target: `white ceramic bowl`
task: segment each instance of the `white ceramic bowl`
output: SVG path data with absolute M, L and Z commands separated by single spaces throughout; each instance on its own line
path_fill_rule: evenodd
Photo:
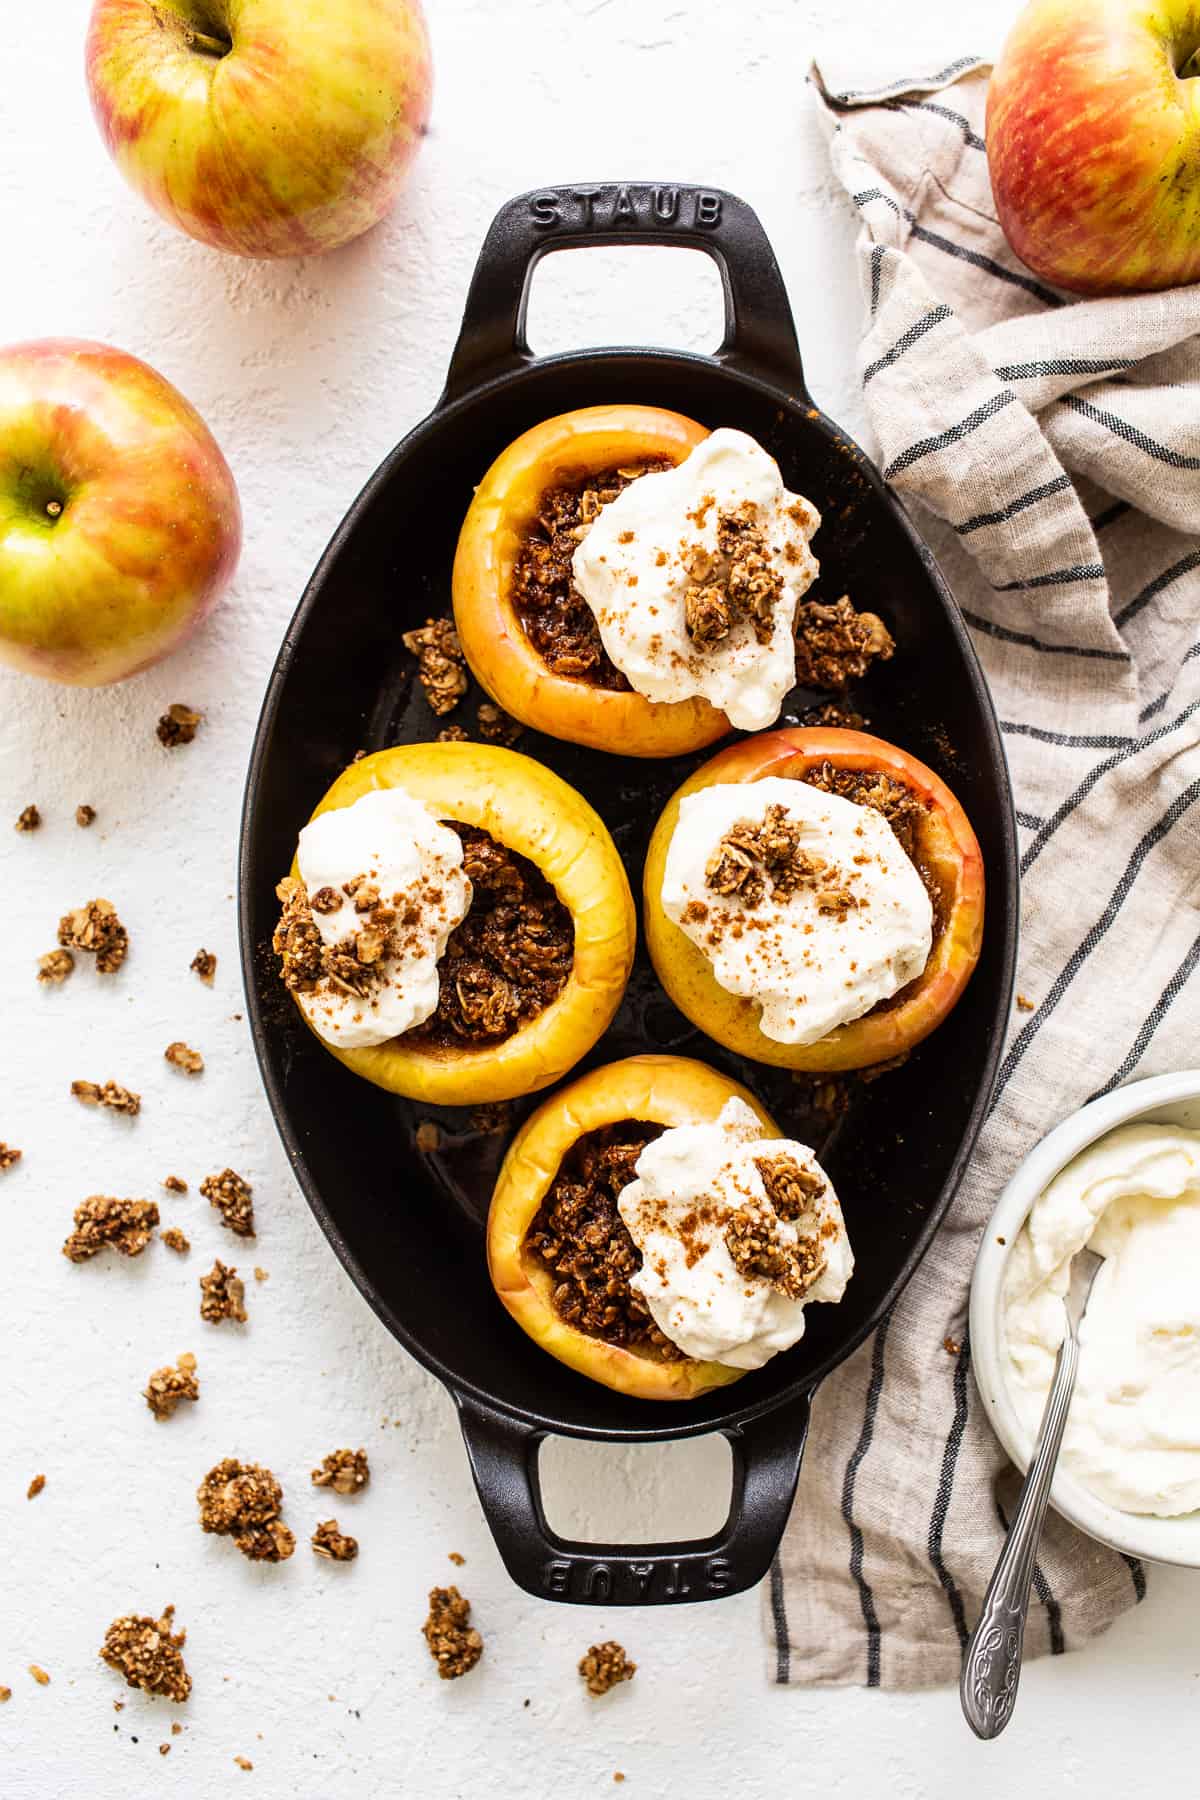
M 977 1256 L 970 1297 L 970 1337 L 975 1380 L 994 1430 L 1015 1464 L 1024 1471 L 1032 1453 L 1032 1440 L 1020 1420 L 1006 1381 L 1002 1345 L 1001 1291 L 1008 1256 L 1036 1198 L 1059 1171 L 1083 1150 L 1117 1126 L 1132 1122 L 1170 1123 L 1200 1130 L 1200 1069 L 1136 1081 L 1084 1106 L 1045 1137 L 1022 1163 L 1000 1197 Z M 1060 1468 L 1051 1490 L 1051 1505 L 1091 1537 L 1131 1556 L 1200 1569 L 1200 1512 L 1171 1519 L 1125 1513 L 1105 1503 Z

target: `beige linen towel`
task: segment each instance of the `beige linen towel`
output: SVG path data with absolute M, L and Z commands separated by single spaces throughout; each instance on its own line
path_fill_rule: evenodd
M 1082 303 L 1046 287 L 1013 257 L 994 218 L 983 139 L 987 62 L 963 55 L 869 88 L 858 64 L 823 60 L 813 77 L 837 172 L 861 215 L 859 254 L 867 310 L 859 361 L 865 404 L 882 470 L 916 512 L 959 599 L 996 699 L 1018 800 L 1024 890 L 1019 990 L 1033 1005 L 1013 1016 L 993 1111 L 948 1222 L 890 1319 L 819 1391 L 794 1517 L 765 1598 L 771 1678 L 781 1683 L 919 1686 L 952 1682 L 998 1552 L 1016 1480 L 984 1417 L 971 1375 L 966 1309 L 973 1255 L 994 1198 L 1031 1144 L 1080 1103 L 1135 1077 L 1200 1063 L 1200 525 L 1200 289 Z M 1145 1593 L 1142 1567 L 1085 1539 L 1052 1512 L 1042 1546 L 1026 1654 L 1077 1648 Z

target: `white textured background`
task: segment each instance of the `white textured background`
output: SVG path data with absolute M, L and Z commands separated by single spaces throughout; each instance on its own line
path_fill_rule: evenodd
M 343 1276 L 290 1179 L 261 1095 L 242 1010 L 234 927 L 234 850 L 243 766 L 275 646 L 317 556 L 363 479 L 438 394 L 474 256 L 494 208 L 513 191 L 565 179 L 655 178 L 728 185 L 758 208 L 788 279 L 814 394 L 855 426 L 853 220 L 833 185 L 803 87 L 809 54 L 824 34 L 858 30 L 876 56 L 941 23 L 954 53 L 987 42 L 1009 9 L 990 0 L 694 0 L 430 0 L 437 74 L 434 124 L 408 195 L 370 238 L 327 260 L 254 267 L 196 247 L 159 224 L 122 185 L 99 147 L 83 93 L 80 53 L 89 0 L 7 5 L 0 107 L 0 342 L 61 332 L 104 338 L 148 358 L 201 407 L 233 464 L 246 508 L 247 546 L 232 595 L 198 641 L 160 669 L 109 692 L 72 692 L 0 675 L 0 1137 L 24 1147 L 25 1161 L 0 1183 L 0 1684 L 0 1795 L 91 1800 L 245 1791 L 270 1796 L 604 1795 L 620 1768 L 630 1800 L 772 1795 L 1004 1800 L 1014 1792 L 1123 1795 L 1196 1785 L 1199 1578 L 1159 1570 L 1147 1603 L 1087 1654 L 1027 1670 L 1016 1723 L 994 1747 L 970 1739 L 953 1694 L 777 1693 L 765 1683 L 757 1595 L 697 1608 L 604 1614 L 539 1603 L 510 1586 L 481 1522 L 448 1398 L 391 1341 Z M 536 349 L 624 339 L 712 347 L 720 333 L 715 275 L 686 251 L 552 257 L 539 274 L 530 328 Z M 561 1444 L 544 1455 L 551 1521 L 571 1534 L 652 1538 L 709 1530 L 725 1512 L 727 1455 L 720 1442 L 620 1452 Z M 301 1547 L 287 1565 L 257 1568 L 197 1528 L 193 1491 L 205 1469 L 229 1453 L 278 1471 Z M 93 1191 L 155 1195 L 194 1243 L 185 1261 L 154 1245 L 140 1261 L 71 1266 L 58 1254 L 76 1200 Z M 195 1184 L 228 1161 L 253 1180 L 260 1239 L 238 1263 L 271 1276 L 248 1286 L 249 1326 L 214 1330 L 197 1319 L 197 1275 L 232 1248 Z M 109 1619 L 175 1601 L 195 1690 L 182 1712 L 128 1691 L 95 1658 Z M 126 970 L 105 984 L 83 960 L 64 989 L 39 990 L 33 972 L 63 910 L 99 893 L 114 900 L 134 939 Z M 439 1683 L 418 1632 L 428 1586 L 451 1579 L 450 1549 L 489 1646 L 480 1669 L 458 1684 Z M 159 1426 L 139 1398 L 148 1371 L 188 1347 L 199 1353 L 202 1401 Z M 325 1508 L 306 1479 L 319 1455 L 338 1444 L 367 1445 L 375 1475 L 366 1496 Z M 617 1634 L 642 1666 L 634 1683 L 593 1704 L 573 1672 L 584 1647 Z M 80 1109 L 66 1093 L 77 1077 L 121 1080 L 144 1093 L 136 1121 Z M 363 1545 L 356 1565 L 318 1564 L 305 1544 L 316 1517 L 333 1510 Z M 152 726 L 175 698 L 203 707 L 206 725 L 190 749 L 162 751 Z M 208 1072 L 191 1083 L 162 1063 L 163 1046 L 180 1035 L 204 1051 Z M 221 957 L 212 991 L 187 970 L 200 943 Z M 43 831 L 18 838 L 9 822 L 29 800 L 43 809 Z M 171 1170 L 193 1185 L 175 1205 L 156 1185 Z M 90 833 L 72 824 L 84 799 L 100 813 Z M 23 1497 L 34 1472 L 48 1476 L 40 1499 Z M 52 1673 L 43 1689 L 26 1672 L 34 1660 Z M 186 1727 L 161 1759 L 173 1715 Z

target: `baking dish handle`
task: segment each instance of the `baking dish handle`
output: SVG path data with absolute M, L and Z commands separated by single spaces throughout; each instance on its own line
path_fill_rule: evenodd
M 805 392 L 800 355 L 787 294 L 771 245 L 755 213 L 743 200 L 726 191 L 675 184 L 639 183 L 583 183 L 533 190 L 508 201 L 496 214 L 479 255 L 440 405 L 453 401 L 490 380 L 527 365 L 532 359 L 525 334 L 531 272 L 545 254 L 574 247 L 596 245 L 680 245 L 706 252 L 720 268 L 724 293 L 725 335 L 717 357 L 749 368 L 801 397 Z
M 470 1463 L 483 1510 L 507 1570 L 519 1587 L 542 1598 L 566 1603 L 623 1606 L 694 1602 L 734 1595 L 754 1585 L 766 1574 L 781 1538 L 792 1506 L 809 1420 L 809 1397 L 724 1431 L 732 1452 L 733 1476 L 730 1512 L 721 1530 L 709 1539 L 629 1546 L 567 1541 L 549 1529 L 542 1504 L 538 1471 L 539 1448 L 547 1433 L 461 1395 L 456 1398 Z

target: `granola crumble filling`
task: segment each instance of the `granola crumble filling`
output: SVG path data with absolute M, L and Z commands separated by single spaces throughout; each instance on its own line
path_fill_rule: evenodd
M 311 1472 L 312 1484 L 318 1487 L 330 1487 L 341 1496 L 348 1496 L 359 1492 L 368 1484 L 370 1473 L 367 1453 L 362 1449 L 355 1451 L 343 1447 L 326 1455 L 321 1465 Z
M 440 965 L 439 1003 L 431 1017 L 405 1034 L 406 1041 L 439 1047 L 501 1041 L 539 1014 L 559 996 L 571 973 L 575 929 L 569 912 L 533 864 L 477 827 L 447 820 L 464 844 L 463 868 L 473 887 L 470 909 L 449 937 Z
M 156 1202 L 96 1195 L 87 1198 L 74 1209 L 75 1228 L 63 1245 L 63 1253 L 71 1262 L 80 1263 L 90 1259 L 108 1246 L 126 1258 L 137 1256 L 145 1250 L 159 1221 L 159 1210 Z
M 196 1401 L 199 1396 L 199 1385 L 196 1373 L 197 1359 L 191 1352 L 185 1352 L 179 1356 L 175 1366 L 167 1365 L 151 1373 L 144 1395 L 148 1407 L 156 1419 L 160 1421 L 170 1418 L 181 1401 Z
M 633 1179 L 636 1162 L 646 1145 L 662 1134 L 663 1126 L 628 1119 L 584 1134 L 569 1148 L 526 1235 L 525 1248 L 549 1271 L 555 1282 L 551 1298 L 556 1313 L 576 1329 L 609 1343 L 642 1352 L 660 1361 L 684 1361 L 683 1353 L 658 1329 L 643 1298 L 629 1286 L 642 1265 L 642 1257 L 618 1211 L 616 1202 L 622 1189 Z
M 857 610 L 845 594 L 830 605 L 814 600 L 802 600 L 798 607 L 794 629 L 796 644 L 796 680 L 802 685 L 840 694 L 853 683 L 863 677 L 874 662 L 891 660 L 896 643 L 881 618 L 872 612 Z
M 616 1641 L 610 1640 L 590 1647 L 578 1665 L 579 1674 L 584 1680 L 589 1694 L 595 1697 L 602 1696 L 621 1683 L 631 1680 L 636 1672 L 637 1664 L 631 1661 L 622 1645 Z
M 174 1606 L 167 1606 L 158 1620 L 146 1615 L 125 1615 L 115 1620 L 108 1628 L 99 1655 L 104 1662 L 124 1677 L 128 1686 L 181 1703 L 187 1700 L 192 1684 L 181 1654 L 186 1638 L 186 1631 L 172 1632 Z
M 825 858 L 801 848 L 802 830 L 781 805 L 769 805 L 761 823 L 739 820 L 722 838 L 706 867 L 706 884 L 716 893 L 726 897 L 737 894 L 747 908 L 755 908 L 767 894 L 782 901 L 805 888 L 816 892 L 818 911 L 843 916 L 858 904 L 838 876 L 835 868 Z
M 479 1661 L 483 1651 L 483 1640 L 479 1631 L 469 1625 L 471 1606 L 455 1585 L 434 1588 L 429 1592 L 429 1612 L 422 1629 L 431 1656 L 437 1665 L 439 1676 L 446 1680 L 458 1678 L 470 1671 Z
M 95 954 L 98 971 L 102 974 L 114 974 L 122 965 L 128 952 L 129 942 L 128 934 L 110 901 L 98 897 L 62 917 L 58 929 L 58 943 L 65 949 Z M 48 959 L 42 959 L 43 968 Z
M 689 637 L 701 648 L 720 642 L 734 625 L 745 619 L 751 626 L 756 642 L 763 646 L 771 641 L 774 611 L 783 593 L 783 579 L 771 562 L 767 540 L 757 520 L 757 507 L 750 501 L 734 510 L 717 515 L 718 557 L 714 560 L 698 549 L 688 570 L 693 582 L 684 593 L 685 625 Z
M 427 620 L 424 626 L 404 633 L 402 638 L 405 648 L 418 658 L 418 678 L 435 715 L 444 716 L 453 710 L 467 691 L 468 679 L 463 654 L 452 620 L 448 617 Z
M 282 1486 L 271 1471 L 260 1466 L 225 1458 L 208 1472 L 197 1491 L 202 1529 L 207 1533 L 231 1536 L 238 1549 L 250 1560 L 277 1562 L 290 1558 L 295 1548 L 295 1537 L 282 1520 Z
M 519 554 L 514 572 L 512 598 L 517 617 L 533 647 L 550 672 L 613 691 L 630 691 L 630 684 L 605 653 L 593 613 L 573 582 L 572 560 L 576 547 L 599 512 L 640 475 L 672 467 L 667 459 L 646 459 L 633 465 L 596 472 L 577 483 L 553 488 L 544 494 L 538 515 Z
M 932 903 L 935 936 L 945 922 L 945 900 L 940 884 L 921 854 L 922 825 L 928 810 L 927 803 L 909 786 L 882 771 L 843 768 L 826 761 L 819 769 L 811 769 L 801 778 L 808 786 L 836 795 L 881 814 L 890 826 L 902 849 L 918 873 Z

